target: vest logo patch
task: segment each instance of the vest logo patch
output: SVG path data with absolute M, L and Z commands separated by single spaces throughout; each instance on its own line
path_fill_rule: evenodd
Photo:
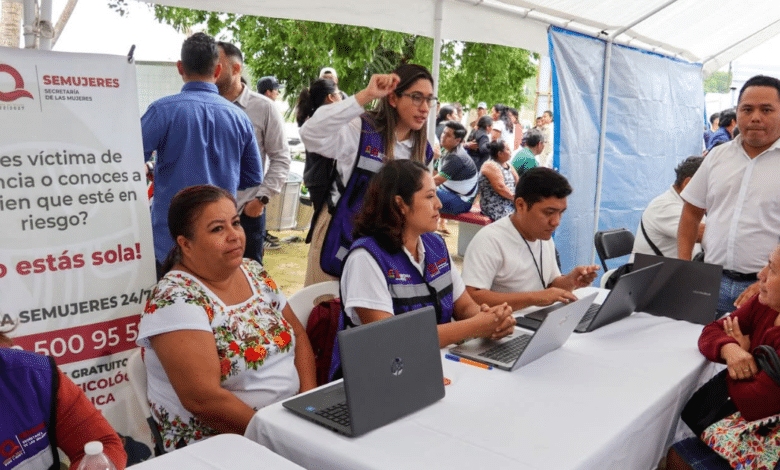
M 401 282 L 406 282 L 410 280 L 411 275 L 407 274 L 403 274 L 398 271 L 398 270 L 392 268 L 387 271 L 387 275 L 388 279 L 396 279 L 400 281 Z
M 7 466 L 15 459 L 23 454 L 22 448 L 13 439 L 9 439 L 0 444 L 0 455 L 5 459 L 3 464 Z
M 372 157 L 377 157 L 382 153 L 380 149 L 378 147 L 374 147 L 370 145 L 367 145 L 364 151 L 364 154 L 374 156 Z
M 435 263 L 431 263 L 427 265 L 427 270 L 430 275 L 434 276 L 438 275 L 441 270 L 449 266 L 449 262 L 448 262 L 447 258 L 442 258 Z

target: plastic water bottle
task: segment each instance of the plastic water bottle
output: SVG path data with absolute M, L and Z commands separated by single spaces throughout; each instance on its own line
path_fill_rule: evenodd
M 103 451 L 103 446 L 102 442 L 96 441 L 92 441 L 85 444 L 84 448 L 85 452 L 85 455 L 76 470 L 116 470 L 115 466 Z

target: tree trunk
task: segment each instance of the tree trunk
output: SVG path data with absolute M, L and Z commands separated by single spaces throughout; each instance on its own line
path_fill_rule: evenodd
M 2 17 L 0 21 L 0 46 L 19 48 L 20 44 L 20 38 L 23 8 L 23 4 L 7 0 L 2 0 Z
M 53 49 L 64 28 L 75 8 L 78 0 L 68 0 L 54 28 L 54 36 L 52 40 L 52 49 Z

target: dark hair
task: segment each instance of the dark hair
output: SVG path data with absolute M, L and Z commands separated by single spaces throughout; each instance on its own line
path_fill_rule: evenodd
M 514 116 L 516 120 L 520 121 L 519 120 L 519 112 L 516 108 L 508 107 L 507 109 L 508 113 Z
M 436 125 L 440 124 L 443 121 L 448 120 L 447 117 L 451 114 L 455 113 L 455 108 L 450 105 L 445 105 L 440 108 L 436 121 Z
M 402 237 L 405 224 L 405 219 L 395 198 L 399 195 L 407 206 L 412 206 L 414 194 L 422 188 L 422 176 L 429 171 L 426 166 L 419 162 L 410 160 L 394 160 L 388 162 L 372 177 L 365 195 L 363 207 L 356 217 L 353 234 L 355 239 L 366 236 L 374 238 L 383 249 L 392 254 L 400 251 L 403 245 Z
M 720 118 L 719 117 L 720 113 L 714 113 L 710 116 L 709 120 L 710 124 L 714 124 L 715 120 Z
M 544 111 L 543 114 L 545 114 L 549 115 L 551 119 L 554 119 L 554 116 L 552 111 L 548 110 Z
M 525 133 L 524 139 L 525 143 L 528 148 L 536 147 L 539 143 L 544 141 L 544 137 L 540 131 L 536 129 L 532 128 Z
M 501 139 L 496 139 L 498 140 L 491 141 L 488 145 L 489 150 L 491 159 L 496 160 L 499 153 L 505 150 L 505 142 Z
M 375 108 L 367 113 L 374 119 L 374 125 L 378 133 L 382 134 L 386 158 L 392 161 L 395 141 L 395 129 L 398 119 L 397 110 L 389 104 L 389 95 L 379 100 Z M 419 80 L 424 79 L 433 84 L 433 79 L 429 71 L 424 66 L 413 64 L 402 64 L 392 72 L 399 76 L 400 81 L 394 91 L 395 95 L 399 97 Z M 411 156 L 412 160 L 423 162 L 425 161 L 427 145 L 427 126 L 423 125 L 421 129 L 411 132 L 410 136 L 413 142 Z
M 243 55 L 241 51 L 238 47 L 231 43 L 224 41 L 218 41 L 217 46 L 222 49 L 223 52 L 226 56 L 236 60 L 240 63 L 243 63 Z
M 485 116 L 480 117 L 477 122 L 477 126 L 478 128 L 483 130 L 487 130 L 487 126 L 488 127 L 493 125 L 493 121 L 492 117 L 488 115 L 483 115 Z
M 507 132 L 512 132 L 514 126 L 509 115 L 509 108 L 505 105 L 500 103 L 496 103 L 493 107 L 499 115 L 499 119 L 504 122 Z
M 302 126 L 307 119 L 312 116 L 319 107 L 324 104 L 328 96 L 339 92 L 338 88 L 333 80 L 328 78 L 322 78 L 313 82 L 308 89 L 304 87 L 299 96 L 296 114 L 296 120 L 299 126 Z
M 192 35 L 184 41 L 181 50 L 181 60 L 184 71 L 189 75 L 201 77 L 205 77 L 213 75 L 219 59 L 219 54 L 215 40 L 210 36 L 204 33 L 200 32 Z
M 771 87 L 776 89 L 778 93 L 778 97 L 780 100 L 780 82 L 777 78 L 763 75 L 757 75 L 747 80 L 741 89 L 738 98 L 738 103 L 740 102 L 743 94 L 747 88 L 752 86 L 763 87 Z
M 544 199 L 551 197 L 562 199 L 570 195 L 573 191 L 567 179 L 556 171 L 552 169 L 544 167 L 536 167 L 527 170 L 521 175 L 515 190 L 515 198 L 523 198 L 529 209 L 534 204 Z
M 703 161 L 703 157 L 699 156 L 691 156 L 682 161 L 675 169 L 676 177 L 674 186 L 678 188 L 680 187 L 685 179 L 694 175 Z
M 732 109 L 728 109 L 721 112 L 719 116 L 719 127 L 725 128 L 730 126 L 732 122 L 736 121 L 736 112 Z
M 257 92 L 260 94 L 264 94 L 270 90 L 275 90 L 280 88 L 280 84 L 277 79 L 273 76 L 264 76 L 259 79 L 257 83 Z
M 225 197 L 236 204 L 236 200 L 230 193 L 223 189 L 212 185 L 198 185 L 185 188 L 178 192 L 172 199 L 169 207 L 167 221 L 170 234 L 174 242 L 174 246 L 168 254 L 162 266 L 162 272 L 167 273 L 173 266 L 181 261 L 182 252 L 177 240 L 180 235 L 188 239 L 192 239 L 194 235 L 194 223 L 206 205 L 219 201 Z
M 465 127 L 459 122 L 455 121 L 445 121 L 445 127 L 452 129 L 454 137 L 459 139 L 463 139 L 466 137 L 467 131 Z

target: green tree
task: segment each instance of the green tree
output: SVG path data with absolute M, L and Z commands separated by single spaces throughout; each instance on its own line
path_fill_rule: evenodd
M 321 67 L 332 66 L 339 72 L 339 87 L 349 94 L 357 92 L 366 85 L 371 74 L 388 72 L 401 63 L 415 63 L 431 68 L 433 53 L 433 40 L 427 37 L 357 26 L 219 13 L 161 6 L 155 7 L 155 16 L 161 21 L 183 31 L 202 24 L 208 33 L 220 39 L 238 42 L 245 55 L 245 64 L 254 78 L 266 75 L 274 75 L 285 85 L 287 98 L 293 104 L 300 90 L 316 78 Z M 499 102 L 518 107 L 523 103 L 523 82 L 537 72 L 528 52 L 520 49 L 484 44 L 447 41 L 442 49 L 439 97 L 444 102 L 458 101 L 468 106 L 474 106 L 479 101 Z
M 732 76 L 731 72 L 727 72 L 715 71 L 704 80 L 704 89 L 705 93 L 729 93 L 732 80 Z

